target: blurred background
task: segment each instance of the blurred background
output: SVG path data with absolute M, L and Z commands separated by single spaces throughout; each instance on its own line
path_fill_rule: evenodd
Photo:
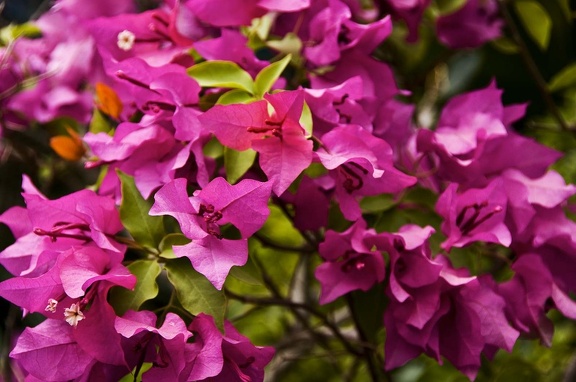
M 51 2 L 48 0 L 5 0 L 0 2 L 0 7 L 2 8 L 2 12 L 0 16 L 0 27 L 8 24 L 12 22 L 18 23 L 22 23 L 27 21 L 35 16 L 40 14 L 49 7 Z

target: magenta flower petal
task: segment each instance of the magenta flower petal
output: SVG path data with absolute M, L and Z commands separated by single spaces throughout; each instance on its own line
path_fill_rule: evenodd
M 220 373 L 224 364 L 222 348 L 222 334 L 216 326 L 212 317 L 202 313 L 197 316 L 189 327 L 189 330 L 194 333 L 194 342 L 190 347 L 195 354 L 195 356 L 188 380 L 202 380 L 209 377 L 214 377 Z
M 209 235 L 200 240 L 196 240 L 191 243 L 184 246 L 174 246 L 174 253 L 179 257 L 188 257 L 191 262 L 194 269 L 205 276 L 217 289 L 221 289 L 232 266 L 241 266 L 245 264 L 248 258 L 248 245 L 246 239 L 236 240 L 219 239 Z
M 81 376 L 93 359 L 77 344 L 73 335 L 73 328 L 65 322 L 60 320 L 49 319 L 33 328 L 26 328 L 18 340 L 15 347 L 9 355 L 22 364 L 29 373 L 40 380 L 51 381 L 57 381 L 72 380 Z
M 461 193 L 457 192 L 458 185 L 454 182 L 444 191 L 438 200 L 436 208 L 439 214 L 446 219 L 442 225 L 442 230 L 449 237 L 441 246 L 448 251 L 452 246 L 461 247 L 475 241 L 484 241 L 497 243 L 507 246 L 511 244 L 511 234 L 504 222 L 507 205 L 507 198 L 503 188 L 503 182 L 501 178 L 497 178 L 486 187 L 481 189 L 470 189 Z
M 320 255 L 327 261 L 316 268 L 315 275 L 322 287 L 319 303 L 326 304 L 351 291 L 358 290 L 368 291 L 374 285 L 384 280 L 385 272 L 384 260 L 380 252 L 372 250 L 369 240 L 375 235 L 375 231 L 366 229 L 366 224 L 363 220 L 359 220 L 345 232 L 339 233 L 330 230 L 326 234 L 325 240 L 320 246 Z
M 225 211 L 220 220 L 220 224 L 232 223 L 240 232 L 243 238 L 248 238 L 261 228 L 269 214 L 268 204 L 267 204 L 271 191 L 271 183 L 264 183 L 248 179 L 243 180 L 235 185 L 231 185 L 223 178 L 216 178 L 194 196 L 206 204 L 212 205 L 216 211 Z
M 150 215 L 172 215 L 179 223 L 183 233 L 188 237 L 192 239 L 201 238 L 207 235 L 207 232 L 203 231 L 195 220 L 190 218 L 190 215 L 194 215 L 198 213 L 197 209 L 193 206 L 186 191 L 187 179 L 177 179 L 165 185 L 155 194 L 155 202 L 150 211 Z
M 304 91 L 286 91 L 264 96 L 268 102 L 260 101 L 248 104 L 219 105 L 215 106 L 199 117 L 200 121 L 226 146 L 240 151 L 252 148 L 260 153 L 260 165 L 266 175 L 273 183 L 273 190 L 276 195 L 281 195 L 296 178 L 312 162 L 312 142 L 306 139 L 304 130 L 299 122 L 302 111 L 304 99 Z M 268 103 L 272 106 L 275 112 L 269 114 Z

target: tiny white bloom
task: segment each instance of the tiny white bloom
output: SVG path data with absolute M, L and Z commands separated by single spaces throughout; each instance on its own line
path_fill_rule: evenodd
M 123 30 L 118 34 L 117 39 L 117 46 L 121 49 L 125 51 L 127 51 L 131 50 L 135 42 L 135 37 L 134 33 L 128 30 Z
M 58 301 L 54 299 L 50 298 L 48 301 L 48 305 L 46 306 L 45 311 L 49 311 L 50 312 L 55 313 L 57 305 L 58 305 Z
M 80 311 L 80 307 L 78 303 L 73 303 L 70 307 L 65 309 L 64 314 L 66 322 L 68 322 L 71 326 L 76 327 L 79 321 L 83 320 L 85 318 L 84 314 Z

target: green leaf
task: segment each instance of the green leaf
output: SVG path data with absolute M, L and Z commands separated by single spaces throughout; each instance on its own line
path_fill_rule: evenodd
M 317 178 L 328 173 L 328 170 L 320 163 L 314 163 L 314 162 L 310 164 L 310 165 L 304 172 L 304 174 L 312 178 Z
M 12 33 L 14 39 L 21 37 L 34 38 L 42 36 L 42 30 L 38 26 L 31 22 L 26 23 L 13 25 Z
M 142 380 L 142 374 L 149 370 L 150 369 L 154 366 L 152 362 L 145 362 L 140 369 L 138 374 L 137 379 L 135 379 L 136 367 L 129 373 L 125 376 L 120 379 L 119 382 L 141 382 Z
M 539 382 L 543 381 L 542 374 L 538 370 L 533 363 L 524 360 L 520 358 L 510 357 L 505 361 L 505 367 L 498 368 L 493 380 L 496 382 Z
M 249 338 L 254 344 L 262 344 L 279 343 L 286 334 L 286 324 L 290 319 L 289 314 L 283 307 L 275 306 L 261 307 L 258 309 L 252 309 L 245 312 L 239 319 L 234 321 L 234 325 L 241 333 Z
M 42 33 L 41 29 L 33 23 L 29 22 L 28 23 L 18 24 L 11 24 L 0 29 L 0 40 L 2 44 L 7 45 L 17 39 L 21 37 L 33 38 L 40 37 Z
M 155 298 L 158 294 L 158 286 L 156 282 L 156 278 L 161 273 L 161 268 L 155 260 L 138 260 L 127 266 L 131 273 L 137 277 L 137 283 L 133 291 L 118 287 L 113 288 L 110 293 L 110 302 L 114 307 L 117 314 L 121 316 L 129 310 L 138 310 L 141 305 L 146 301 Z
M 163 223 L 163 218 L 160 216 L 150 216 L 149 211 L 153 203 L 151 200 L 145 200 L 136 187 L 132 177 L 118 170 L 116 171 L 121 181 L 121 187 L 122 199 L 120 207 L 120 216 L 123 224 L 128 231 L 137 243 L 148 248 L 156 248 L 165 235 Z
M 360 206 L 364 214 L 365 213 L 373 213 L 380 212 L 388 210 L 397 204 L 392 195 L 385 194 L 381 194 L 381 195 L 365 197 L 360 201 Z
M 523 0 L 514 2 L 514 5 L 522 23 L 526 31 L 532 38 L 542 51 L 546 50 L 549 44 L 552 26 L 552 21 L 549 15 L 543 6 L 536 1 L 532 0 Z
M 493 46 L 501 52 L 505 54 L 515 54 L 519 52 L 519 49 L 517 45 L 509 38 L 505 37 L 502 37 L 497 39 L 490 42 L 492 46 Z
M 306 133 L 306 137 L 308 138 L 312 136 L 313 128 L 313 122 L 311 110 L 306 102 L 304 102 L 303 107 L 302 114 L 299 121 Z
M 160 254 L 159 256 L 165 258 L 170 259 L 174 259 L 178 257 L 174 254 L 173 247 L 175 245 L 184 245 L 188 244 L 192 241 L 180 233 L 172 233 L 165 236 L 159 244 Z
M 197 315 L 200 313 L 205 313 L 213 317 L 217 326 L 222 330 L 226 306 L 226 300 L 223 292 L 216 289 L 204 276 L 193 269 L 188 259 L 183 258 L 168 261 L 165 265 L 167 272 L 168 278 L 173 285 L 176 291 L 178 299 L 184 308 L 193 315 Z
M 440 15 L 444 15 L 449 14 L 455 12 L 461 8 L 463 7 L 466 2 L 466 0 L 436 0 L 435 4 L 440 14 Z
M 203 150 L 203 154 L 208 157 L 213 159 L 217 159 L 223 156 L 224 154 L 224 146 L 218 141 L 216 137 L 214 137 L 211 139 L 204 145 Z
M 557 91 L 576 85 L 576 63 L 572 63 L 565 67 L 559 72 L 553 76 L 549 83 L 549 89 L 553 92 Z
M 306 243 L 303 237 L 297 229 L 295 229 L 291 221 L 278 206 L 270 204 L 270 215 L 260 231 L 258 236 L 264 239 L 264 243 L 255 237 L 251 238 L 249 242 L 250 257 L 254 260 L 255 264 L 260 265 L 265 269 L 267 274 L 280 289 L 282 293 L 287 293 L 297 265 L 302 253 L 296 251 L 282 250 L 282 252 L 266 243 L 275 243 L 282 246 L 295 249 L 301 247 Z
M 250 28 L 249 27 L 250 34 L 255 34 L 261 41 L 265 41 L 267 39 L 271 29 L 274 24 L 275 15 L 273 17 L 272 13 L 268 13 L 263 16 L 252 20 Z
M 425 382 L 433 381 L 452 382 L 467 382 L 470 380 L 455 368 L 450 362 L 446 362 L 442 365 L 440 365 L 434 360 L 430 358 L 421 356 L 418 360 L 422 362 L 425 367 L 417 379 L 413 379 L 410 381 Z
M 298 36 L 294 32 L 289 32 L 280 40 L 273 40 L 266 42 L 267 46 L 285 54 L 291 54 L 295 55 L 299 54 L 303 46 L 302 42 Z
M 572 17 L 572 13 L 570 7 L 570 0 L 556 0 L 556 1 L 561 9 L 567 20 L 570 20 Z
M 262 69 L 256 76 L 254 84 L 255 94 L 258 98 L 262 98 L 265 93 L 269 92 L 274 84 L 278 79 L 287 66 L 293 56 L 289 54 L 281 60 L 273 63 Z
M 373 228 L 378 232 L 394 232 L 404 225 L 409 224 L 414 224 L 422 226 L 429 225 L 436 228 L 437 233 L 440 232 L 439 228 L 442 222 L 441 218 L 435 211 L 435 206 L 437 198 L 436 194 L 430 190 L 418 187 L 414 187 L 409 189 L 403 196 L 401 202 L 404 208 L 385 208 L 385 198 L 383 198 L 381 207 L 375 200 L 375 205 L 367 207 L 374 207 L 374 210 L 380 210 L 376 219 L 373 224 Z M 433 248 L 438 243 L 438 239 L 434 236 L 429 240 Z M 370 201 L 364 203 L 370 204 Z M 362 208 L 366 206 L 361 204 Z
M 256 157 L 256 151 L 250 149 L 243 151 L 239 151 L 225 147 L 224 152 L 224 160 L 226 172 L 226 177 L 229 183 L 233 184 L 237 182 L 248 170 L 252 165 Z
M 305 240 L 299 231 L 295 228 L 290 220 L 285 215 L 281 208 L 273 204 L 269 204 L 270 214 L 264 225 L 260 230 L 259 233 L 272 241 L 282 245 L 297 247 L 305 244 Z
M 231 268 L 229 275 L 237 279 L 238 280 L 251 285 L 263 285 L 262 280 L 258 279 L 257 270 L 252 262 L 251 264 L 251 269 L 247 269 L 247 264 L 241 267 L 235 266 Z
M 310 350 L 306 349 L 299 353 L 297 357 L 293 357 L 286 361 L 290 367 L 281 368 L 275 376 L 275 380 L 280 381 L 318 382 L 319 380 L 329 382 L 342 381 L 344 380 L 342 372 L 339 368 L 335 367 L 334 362 L 327 357 L 320 357 L 314 354 L 320 353 L 321 349 L 312 348 L 316 353 L 310 354 Z M 369 375 L 367 371 L 363 373 Z
M 242 89 L 254 95 L 254 84 L 251 76 L 239 66 L 235 63 L 228 61 L 223 61 L 215 60 L 213 61 L 208 61 L 197 64 L 191 67 L 187 70 L 188 74 L 192 77 L 203 87 L 214 87 Z
M 217 104 L 225 105 L 236 104 L 244 104 L 252 102 L 258 100 L 252 94 L 244 90 L 240 89 L 233 89 L 221 95 L 216 103 Z
M 576 149 L 571 149 L 565 153 L 563 157 L 558 160 L 551 168 L 556 171 L 563 176 L 566 182 L 572 184 L 576 183 Z
M 252 275 L 241 268 L 236 266 L 231 268 L 229 275 L 230 276 L 240 281 L 250 285 L 263 285 L 262 282 Z
M 267 276 L 279 289 L 282 294 L 289 293 L 291 286 L 291 280 L 293 280 L 298 264 L 298 262 L 301 258 L 302 254 L 298 252 L 282 251 L 280 254 L 277 249 L 269 247 L 255 240 L 249 241 L 250 254 L 258 265 L 262 267 L 266 272 Z M 262 289 L 258 285 L 252 284 L 250 286 L 258 290 Z
M 101 132 L 108 133 L 112 128 L 109 122 L 103 114 L 96 107 L 94 109 L 92 117 L 90 121 L 89 130 L 90 132 L 96 134 Z

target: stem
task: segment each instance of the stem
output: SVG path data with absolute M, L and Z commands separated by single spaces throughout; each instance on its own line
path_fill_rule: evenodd
M 171 308 L 174 306 L 175 292 L 173 289 L 170 295 L 170 298 L 167 305 L 164 308 L 159 318 L 159 324 L 164 322 L 164 321 L 169 310 Z
M 527 46 L 522 38 L 518 28 L 515 23 L 513 17 L 508 9 L 506 0 L 498 0 L 500 11 L 510 32 L 511 37 L 518 47 L 520 52 L 520 55 L 528 71 L 535 83 L 548 109 L 562 129 L 566 131 L 570 130 L 570 128 L 564 119 L 554 102 L 547 84 L 530 54 Z
M 129 248 L 145 252 L 149 254 L 157 255 L 159 254 L 147 248 L 142 246 L 133 240 L 122 236 L 116 235 L 106 235 L 119 243 L 127 245 Z
M 317 311 L 312 307 L 306 304 L 296 303 L 290 300 L 284 299 L 278 289 L 257 258 L 253 256 L 253 262 L 257 265 L 261 272 L 263 281 L 273 294 L 275 298 L 259 298 L 247 296 L 241 296 L 229 293 L 229 297 L 238 299 L 239 301 L 250 302 L 257 304 L 270 305 L 280 305 L 289 307 L 296 318 L 313 337 L 317 339 L 319 344 L 325 344 L 324 338 L 314 331 L 306 319 L 298 309 L 303 309 L 320 319 L 324 325 L 328 327 L 334 335 L 342 344 L 349 353 L 360 357 L 362 353 L 352 346 L 348 339 L 346 339 L 337 326 L 333 323 L 323 314 Z
M 144 363 L 146 355 L 146 346 L 147 346 L 149 342 L 151 337 L 150 336 L 146 342 L 146 345 L 142 347 L 141 353 L 138 360 L 134 374 L 133 382 L 137 382 L 137 378 L 140 373 L 142 367 Z
M 318 144 L 318 146 L 322 148 L 328 152 L 326 153 L 330 153 L 330 151 L 323 143 L 320 139 L 313 135 L 312 134 L 311 139 L 312 141 Z
M 355 328 L 361 341 L 363 345 L 362 355 L 364 359 L 367 364 L 371 377 L 374 382 L 380 381 L 378 370 L 374 361 L 373 353 L 373 349 L 367 344 L 370 344 L 366 335 L 362 329 L 358 316 L 354 307 L 353 299 L 351 295 L 347 294 L 346 297 L 347 304 L 351 314 L 352 319 L 354 323 Z

